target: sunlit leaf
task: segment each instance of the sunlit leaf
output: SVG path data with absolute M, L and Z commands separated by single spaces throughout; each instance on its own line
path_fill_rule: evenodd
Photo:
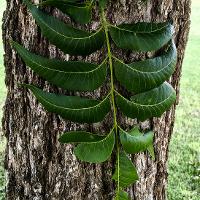
M 171 44 L 166 52 L 162 55 L 158 57 L 152 59 L 148 59 L 143 61 L 135 62 L 131 64 L 126 64 L 124 63 L 120 60 L 116 58 L 114 63 L 115 73 L 116 77 L 124 87 L 128 90 L 132 92 L 136 92 L 137 93 L 146 91 L 156 87 L 160 85 L 167 80 L 168 80 L 173 73 L 175 69 L 177 55 L 176 50 L 175 44 Z
M 115 137 L 113 129 L 106 137 L 99 141 L 95 142 L 91 142 L 79 144 L 74 150 L 75 154 L 80 160 L 91 163 L 100 163 L 105 161 L 109 159 L 113 150 L 115 142 Z
M 138 94 L 132 97 L 130 101 L 118 93 L 117 94 L 117 99 L 116 97 L 117 104 L 121 111 L 127 116 L 134 119 L 137 118 L 142 121 L 152 117 L 159 117 L 172 106 L 176 99 L 176 93 L 174 89 L 167 83 L 166 82 L 159 86 L 159 87 L 143 93 Z
M 82 30 L 76 29 L 66 24 L 59 20 L 54 17 L 47 14 L 42 11 L 35 6 L 30 3 L 29 0 L 25 0 L 25 2 L 37 23 L 41 29 L 43 35 L 47 37 L 52 44 L 54 44 L 64 52 L 68 54 L 75 55 L 88 55 L 100 49 L 103 45 L 105 40 L 105 36 L 104 32 L 101 27 L 97 32 L 91 33 Z
M 107 72 L 107 67 L 106 60 L 99 66 L 95 64 L 81 62 L 71 61 L 62 61 L 55 59 L 48 59 L 34 54 L 28 51 L 20 45 L 18 43 L 12 42 L 13 45 L 24 61 L 29 67 L 42 77 L 55 85 L 64 89 L 82 91 L 92 91 L 98 88 L 102 85 L 106 78 Z
M 30 85 L 22 85 L 24 86 L 31 90 L 39 102 L 44 106 L 47 111 L 55 113 L 61 116 L 66 119 L 76 122 L 83 123 L 92 123 L 102 121 L 110 110 L 110 103 L 109 94 L 103 101 L 91 100 L 93 99 L 82 98 L 77 96 L 73 96 L 57 95 L 53 93 L 49 93 L 42 90 L 34 86 Z
M 124 49 L 128 49 L 136 51 L 145 51 L 143 52 L 157 50 L 161 48 L 164 45 L 172 38 L 174 31 L 173 26 L 169 23 L 168 22 L 164 23 L 152 23 L 138 22 L 140 23 L 132 24 L 124 24 L 117 26 L 113 26 L 111 25 L 109 29 L 110 31 L 111 36 L 113 40 L 117 46 Z
M 135 167 L 132 162 L 127 156 L 124 152 L 120 152 L 119 159 L 119 168 L 118 165 L 118 160 L 117 160 L 115 172 L 112 178 L 117 182 L 118 182 L 118 176 L 119 178 L 119 182 L 120 188 L 125 188 L 132 184 L 138 180 L 138 175 Z

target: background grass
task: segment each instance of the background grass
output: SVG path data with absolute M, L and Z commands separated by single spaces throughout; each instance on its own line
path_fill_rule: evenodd
M 192 0 L 192 23 L 189 41 L 183 67 L 183 74 L 181 82 L 181 90 L 180 103 L 177 109 L 175 129 L 170 146 L 170 150 L 168 166 L 169 170 L 169 177 L 168 194 L 169 200 L 200 200 L 200 139 L 199 135 L 200 131 L 200 0 Z M 4 85 L 3 49 L 1 39 L 0 42 L 0 119 L 2 115 L 2 109 L 6 94 L 6 89 Z M 3 163 L 5 140 L 1 140 L 0 149 L 0 199 L 5 199 L 4 194 L 4 184 L 5 186 Z M 0 0 L 0 15 L 2 16 L 5 5 L 5 0 Z M 0 126 L 0 133 L 1 131 L 1 124 Z
M 191 16 L 192 24 L 189 39 L 183 66 L 183 75 L 181 81 L 181 88 L 180 103 L 177 109 L 176 116 L 176 120 L 174 133 L 172 139 L 170 146 L 170 150 L 168 166 L 169 170 L 169 176 L 168 195 L 170 200 L 200 200 L 200 0 L 192 0 L 192 18 Z

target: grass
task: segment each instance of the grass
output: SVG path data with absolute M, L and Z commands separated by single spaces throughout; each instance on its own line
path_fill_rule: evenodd
M 172 139 L 170 146 L 170 150 L 168 166 L 169 170 L 169 176 L 168 195 L 170 200 L 200 200 L 200 139 L 199 135 L 200 131 L 200 73 L 200 14 L 200 0 L 192 0 L 192 23 L 188 45 L 186 51 L 186 55 L 184 60 L 183 71 L 183 75 L 181 81 L 181 88 L 180 103 L 177 109 L 176 116 L 176 120 L 174 133 Z
M 200 0 L 192 0 L 192 24 L 189 41 L 183 67 L 183 74 L 181 82 L 181 92 L 180 103 L 177 109 L 175 129 L 170 146 L 170 150 L 168 166 L 169 170 L 169 175 L 168 196 L 169 200 L 200 200 L 200 139 L 199 135 L 200 131 L 200 93 L 200 45 Z M 3 55 L 2 41 L 0 39 L 0 119 L 2 115 L 2 107 L 5 100 L 6 92 L 4 84 L 4 71 L 2 55 Z M 4 199 L 4 183 L 5 185 L 4 176 L 3 162 L 4 148 L 5 144 L 3 142 L 0 146 L 0 199 Z M 0 16 L 5 8 L 5 0 L 0 0 L 1 5 L 0 10 Z

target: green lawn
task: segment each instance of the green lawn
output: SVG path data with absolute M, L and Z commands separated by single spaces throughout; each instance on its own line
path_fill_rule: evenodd
M 175 129 L 170 147 L 169 164 L 168 162 L 169 172 L 169 181 L 168 192 L 169 200 L 200 200 L 200 138 L 198 133 L 200 133 L 200 87 L 200 0 L 193 0 L 192 5 L 192 24 L 189 41 L 183 67 L 183 74 L 181 82 L 181 92 L 180 103 L 177 109 Z M 0 39 L 0 111 L 0 119 L 2 115 L 2 107 L 5 99 L 6 91 L 4 84 L 4 72 L 2 55 L 3 55 L 2 41 Z M 3 164 L 2 160 L 3 156 L 4 143 L 0 144 L 0 199 L 3 199 L 4 177 Z M 1 5 L 0 10 L 1 16 L 5 6 L 5 0 L 0 0 Z
M 170 200 L 200 200 L 200 11 L 200 0 L 192 0 L 192 23 L 190 35 L 183 67 L 183 73 L 181 81 L 181 90 L 180 103 L 177 109 L 176 118 L 175 128 L 170 147 L 169 162 L 169 179 L 168 194 Z

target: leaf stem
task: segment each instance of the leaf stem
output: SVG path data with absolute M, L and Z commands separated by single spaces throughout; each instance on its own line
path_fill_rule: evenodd
M 116 139 L 117 157 L 117 165 L 118 173 L 117 171 L 118 176 L 117 181 L 117 200 L 119 199 L 120 188 L 119 171 L 120 173 L 119 159 L 120 151 L 119 138 L 118 131 L 117 114 L 117 110 L 115 100 L 115 92 L 114 81 L 113 64 L 111 49 L 110 41 L 109 38 L 109 34 L 108 27 L 109 25 L 106 19 L 104 10 L 102 8 L 101 10 L 101 17 L 102 25 L 104 29 L 106 37 L 107 48 L 109 61 L 110 73 L 111 79 L 110 83 L 111 85 L 111 89 L 110 94 L 111 92 L 111 98 L 113 110 L 114 126 Z

